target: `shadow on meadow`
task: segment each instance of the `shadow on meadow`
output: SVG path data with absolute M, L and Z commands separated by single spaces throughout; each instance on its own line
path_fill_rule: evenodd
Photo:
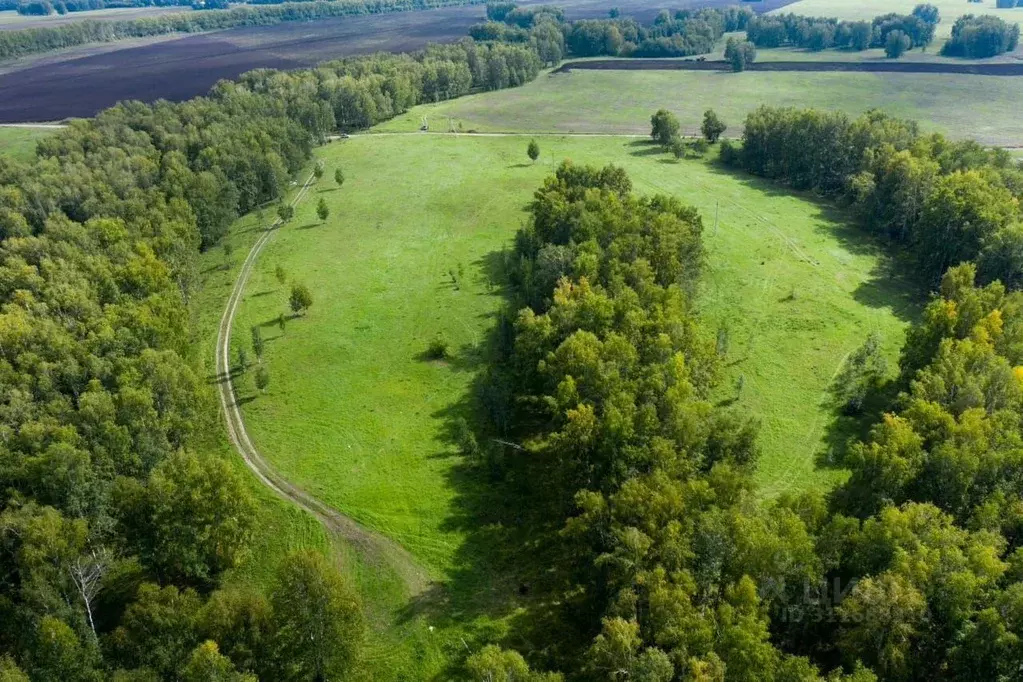
M 867 255 L 875 257 L 878 261 L 866 280 L 860 283 L 852 293 L 854 300 L 868 307 L 877 309 L 888 308 L 901 321 L 911 323 L 917 321 L 926 299 L 924 292 L 926 284 L 912 278 L 914 269 L 897 245 L 885 242 L 856 224 L 850 208 L 838 205 L 835 201 L 821 197 L 812 192 L 795 190 L 777 182 L 750 174 L 715 162 L 706 165 L 713 174 L 725 175 L 766 196 L 777 198 L 798 198 L 814 206 L 818 223 L 816 229 L 836 239 L 844 250 L 854 255 Z
M 456 464 L 447 470 L 447 485 L 456 495 L 441 529 L 460 534 L 466 539 L 456 551 L 446 582 L 437 583 L 410 601 L 399 616 L 402 623 L 423 617 L 433 626 L 458 629 L 462 632 L 460 649 L 446 674 L 457 674 L 458 662 L 491 642 L 523 651 L 544 649 L 543 625 L 554 611 L 547 608 L 544 599 L 550 563 L 543 559 L 551 549 L 552 532 L 536 514 L 520 482 L 511 473 L 511 458 L 526 456 L 523 447 L 499 427 L 500 416 L 495 416 L 493 407 L 506 399 L 491 372 L 511 338 L 511 315 L 518 308 L 510 285 L 510 252 L 494 251 L 473 263 L 471 268 L 487 285 L 488 294 L 504 298 L 502 310 L 487 315 L 494 320 L 489 335 L 483 341 L 456 349 L 445 361 L 452 371 L 476 373 L 469 388 L 460 400 L 439 410 L 431 415 L 443 422 L 443 438 L 449 447 L 432 457 L 457 459 Z

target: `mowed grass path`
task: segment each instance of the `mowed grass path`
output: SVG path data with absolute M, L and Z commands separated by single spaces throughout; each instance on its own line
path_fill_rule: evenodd
M 713 107 L 731 127 L 727 134 L 739 136 L 745 115 L 761 105 L 808 107 L 841 110 L 856 116 L 872 108 L 881 108 L 896 116 L 919 120 L 925 130 L 941 132 L 956 138 L 970 137 L 991 145 L 1023 145 L 1023 120 L 1017 115 L 1023 94 L 1023 78 L 964 75 L 840 73 L 692 72 L 666 71 L 578 71 L 565 74 L 544 74 L 531 83 L 518 88 L 470 96 L 415 109 L 382 125 L 380 130 L 417 131 L 423 114 L 428 116 L 432 130 L 448 131 L 450 121 L 462 124 L 464 130 L 526 132 L 649 133 L 649 116 L 660 107 L 677 113 L 686 131 L 698 130 L 704 110 Z
M 449 524 L 458 491 L 451 480 L 458 457 L 444 435 L 451 416 L 458 414 L 476 367 L 474 349 L 490 328 L 502 300 L 486 273 L 523 220 L 530 195 L 558 160 L 623 165 L 641 192 L 670 192 L 697 206 L 704 215 L 710 267 L 701 301 L 711 331 L 720 324 L 730 327 L 730 363 L 718 399 L 733 400 L 738 376 L 745 377 L 739 404 L 762 416 L 764 456 L 759 479 L 765 494 L 832 483 L 841 473 L 815 467 L 815 456 L 825 447 L 830 415 L 824 391 L 844 357 L 874 329 L 880 332 L 892 357 L 901 343 L 905 313 L 912 308 L 903 290 L 880 276 L 881 261 L 856 231 L 835 221 L 820 205 L 700 161 L 673 162 L 640 141 L 617 138 L 542 138 L 542 161 L 529 165 L 525 155 L 526 137 L 378 136 L 366 135 L 320 149 L 328 171 L 315 193 L 263 254 L 234 326 L 234 344 L 248 346 L 251 325 L 262 325 L 271 386 L 264 396 L 243 383 L 246 422 L 257 446 L 288 477 L 335 507 L 404 544 L 442 579 L 450 569 L 463 534 Z M 273 322 L 286 308 L 287 292 L 273 277 L 277 265 L 311 288 L 316 302 L 305 317 L 288 322 L 283 336 Z M 455 354 L 450 362 L 429 361 L 421 355 L 437 335 L 447 339 Z M 313 214 L 318 197 L 325 198 L 332 213 L 324 225 Z M 349 180 L 337 191 L 330 178 L 339 164 Z M 447 273 L 461 264 L 465 273 L 456 289 Z

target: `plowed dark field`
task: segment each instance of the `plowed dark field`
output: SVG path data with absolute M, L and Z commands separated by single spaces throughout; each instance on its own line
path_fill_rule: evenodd
M 0 75 L 0 122 L 52 121 L 72 117 L 87 117 L 124 99 L 152 101 L 160 98 L 179 101 L 203 94 L 220 79 L 231 78 L 254 68 L 296 69 L 338 57 L 382 51 L 405 51 L 419 49 L 428 43 L 457 40 L 485 15 L 482 5 L 413 12 L 341 18 L 229 30 L 78 57 L 28 67 Z M 665 4 L 660 0 L 639 0 L 628 4 L 609 0 L 568 0 L 557 3 L 565 8 L 568 19 L 604 17 L 611 6 L 627 7 L 626 14 L 648 23 Z M 732 0 L 686 0 L 670 3 L 671 7 L 730 5 Z M 766 0 L 754 4 L 757 11 L 766 11 L 787 5 L 793 0 Z

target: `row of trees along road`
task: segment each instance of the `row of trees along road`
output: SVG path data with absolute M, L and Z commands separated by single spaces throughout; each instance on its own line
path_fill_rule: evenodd
M 239 213 L 281 201 L 292 180 L 308 163 L 313 146 L 338 129 L 369 125 L 422 102 L 512 85 L 535 78 L 541 62 L 526 46 L 481 46 L 468 40 L 407 55 L 382 55 L 328 63 L 315 70 L 284 73 L 262 70 L 216 86 L 208 96 L 181 103 L 121 103 L 91 120 L 78 120 L 38 144 L 37 159 L 25 165 L 0 157 L 0 617 L 0 677 L 66 681 L 178 679 L 182 680 L 234 679 L 335 680 L 350 669 L 362 632 L 359 603 L 321 557 L 299 554 L 283 563 L 268 593 L 219 587 L 225 571 L 247 560 L 254 504 L 235 467 L 208 452 L 219 425 L 213 389 L 201 372 L 187 305 L 195 288 L 198 252 L 216 244 Z M 308 291 L 295 287 L 291 305 L 301 313 L 310 303 Z

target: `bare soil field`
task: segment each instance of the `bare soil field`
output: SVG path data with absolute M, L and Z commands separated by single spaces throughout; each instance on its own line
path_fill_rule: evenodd
M 232 78 L 255 68 L 296 69 L 339 57 L 382 51 L 407 51 L 421 48 L 428 43 L 452 41 L 465 36 L 470 26 L 482 19 L 485 10 L 481 5 L 424 11 L 328 19 L 311 22 L 290 22 L 267 27 L 252 27 L 190 36 L 139 46 L 81 55 L 70 52 L 61 59 L 20 65 L 0 75 L 0 122 L 47 121 L 90 116 L 122 100 L 184 100 L 204 93 L 220 79 Z M 570 19 L 603 17 L 611 7 L 620 5 L 613 0 L 568 0 L 561 3 Z M 627 5 L 626 14 L 649 23 L 664 5 L 662 0 L 638 0 Z M 731 0 L 682 0 L 671 3 L 671 7 L 729 5 Z M 783 7 L 791 0 L 766 0 L 755 4 L 759 12 Z
M 969 74 L 985 76 L 1023 76 L 1023 62 L 978 64 L 972 63 L 891 61 L 769 61 L 755 63 L 747 67 L 747 71 L 780 72 L 847 72 L 925 74 Z M 694 71 L 731 71 L 730 63 L 723 61 L 698 61 L 686 59 L 608 59 L 565 62 L 555 73 L 565 73 L 574 70 L 605 70 L 628 71 L 681 70 Z

